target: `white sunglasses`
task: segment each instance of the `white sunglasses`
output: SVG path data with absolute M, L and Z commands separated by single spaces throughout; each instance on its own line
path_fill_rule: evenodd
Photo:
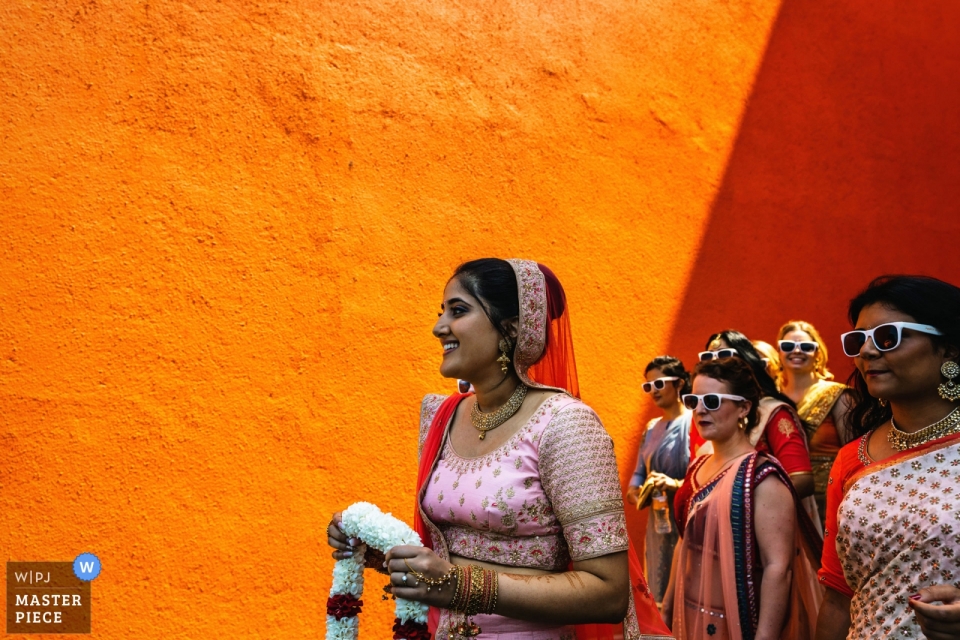
M 818 348 L 818 343 L 810 341 L 798 341 L 780 340 L 778 344 L 780 351 L 784 353 L 791 353 L 799 349 L 802 353 L 813 354 Z
M 722 349 L 699 352 L 698 357 L 700 361 L 708 361 L 716 359 L 731 357 L 739 357 L 739 354 L 737 350 L 732 348 L 722 348 Z
M 868 330 L 855 330 L 841 334 L 841 341 L 845 355 L 852 357 L 858 357 L 868 338 L 872 340 L 876 349 L 882 352 L 889 351 L 899 346 L 902 338 L 903 328 L 938 336 L 943 334 L 933 326 L 908 322 L 893 322 L 882 324 Z
M 694 394 L 686 394 L 682 396 L 683 403 L 686 408 L 692 411 L 696 410 L 702 405 L 708 411 L 715 411 L 720 408 L 722 400 L 725 399 L 736 401 L 746 401 L 746 398 L 736 395 L 717 393 L 709 393 L 700 395 Z
M 675 381 L 679 379 L 678 377 L 667 376 L 656 379 L 655 380 L 643 383 L 642 388 L 644 392 L 651 393 L 653 389 L 661 390 L 665 388 L 667 381 Z

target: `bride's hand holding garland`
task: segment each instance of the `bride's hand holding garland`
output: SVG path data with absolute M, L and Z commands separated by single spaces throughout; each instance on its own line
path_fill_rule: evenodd
M 353 505 L 341 513 L 335 515 L 328 527 L 328 543 L 335 549 L 333 556 L 337 561 L 333 570 L 333 579 L 327 605 L 326 640 L 357 640 L 359 633 L 359 617 L 363 603 L 364 578 L 363 571 L 374 557 L 381 570 L 386 563 L 383 555 L 367 552 L 371 550 L 388 551 L 397 546 L 415 547 L 421 543 L 419 536 L 406 524 L 388 514 L 384 514 L 374 504 L 360 502 Z M 430 636 L 427 626 L 427 605 L 400 596 L 395 598 L 395 620 L 392 637 L 405 640 L 429 640 Z
M 429 605 L 449 609 L 458 614 L 458 618 L 447 633 L 448 637 L 471 638 L 480 634 L 482 629 L 470 618 L 479 613 L 491 614 L 496 610 L 498 595 L 498 573 L 477 565 L 463 566 L 454 565 L 442 559 L 430 549 L 424 548 L 418 535 L 409 526 L 369 503 L 360 502 L 335 515 L 328 526 L 328 543 L 335 549 L 333 556 L 336 560 L 330 594 L 327 603 L 327 640 L 357 640 L 359 633 L 359 615 L 363 606 L 364 568 L 374 568 L 390 575 L 390 584 L 384 589 L 394 594 L 396 615 L 393 638 L 403 640 L 429 640 L 430 634 L 427 625 Z
M 390 584 L 388 588 L 396 597 L 419 602 L 433 607 L 448 608 L 453 597 L 457 579 L 453 577 L 454 565 L 441 559 L 430 548 L 402 545 L 393 547 L 386 555 L 385 565 L 390 575 Z M 417 575 L 429 579 L 433 584 L 425 584 Z
M 449 606 L 453 593 L 451 587 L 455 582 L 451 581 L 427 591 L 427 585 L 422 584 L 408 569 L 412 569 L 425 576 L 432 578 L 438 578 L 449 575 L 453 565 L 440 559 L 432 550 L 422 547 L 402 545 L 391 548 L 382 567 L 370 567 L 390 574 L 390 583 L 385 589 L 388 593 L 392 592 L 396 597 L 419 602 L 436 607 L 445 608 Z M 361 542 L 355 538 L 350 539 L 341 531 L 342 512 L 336 512 L 328 527 L 328 544 L 335 549 L 331 556 L 337 561 L 353 557 L 354 553 L 361 551 Z M 407 575 L 407 583 L 403 581 L 403 575 Z M 409 567 L 405 564 L 404 559 L 409 563 Z

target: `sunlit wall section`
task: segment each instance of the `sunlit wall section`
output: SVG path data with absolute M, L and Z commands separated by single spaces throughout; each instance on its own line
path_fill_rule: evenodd
M 688 2 L 220 2 L 206 1 L 96 2 L 67 0 L 57 3 L 6 3 L 0 10 L 0 134 L 5 142 L 0 158 L 0 350 L 0 546 L 10 560 L 64 560 L 86 550 L 98 553 L 104 569 L 94 586 L 94 638 L 313 637 L 321 626 L 331 566 L 323 532 L 332 510 L 362 498 L 409 518 L 415 472 L 417 408 L 423 393 L 453 389 L 437 372 L 441 351 L 429 333 L 443 284 L 457 262 L 484 255 L 529 257 L 551 265 L 569 290 L 582 390 L 616 439 L 624 478 L 632 466 L 638 426 L 650 411 L 637 390 L 642 365 L 666 347 L 779 5 L 776 1 Z M 382 638 L 391 616 L 371 577 L 362 636 Z

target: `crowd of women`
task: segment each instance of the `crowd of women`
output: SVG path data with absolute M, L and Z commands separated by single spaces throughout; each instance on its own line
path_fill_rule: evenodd
M 553 271 L 532 261 L 490 259 L 465 262 L 447 282 L 434 332 L 443 350 L 441 374 L 469 382 L 471 392 L 425 398 L 421 408 L 418 480 L 413 518 L 425 546 L 394 546 L 377 568 L 390 575 L 389 593 L 430 605 L 429 629 L 434 638 L 516 638 L 522 640 L 589 638 L 767 639 L 960 638 L 960 306 L 960 288 L 930 277 L 889 275 L 870 282 L 848 305 L 852 330 L 836 338 L 857 369 L 846 385 L 831 380 L 827 344 L 810 323 L 786 322 L 771 347 L 730 329 L 711 335 L 690 372 L 678 357 L 659 356 L 646 365 L 644 389 L 664 415 L 646 424 L 626 502 L 651 509 L 642 565 L 628 538 L 614 447 L 595 411 L 580 400 L 566 297 Z M 336 513 L 327 531 L 334 558 L 350 557 L 363 541 L 344 536 Z

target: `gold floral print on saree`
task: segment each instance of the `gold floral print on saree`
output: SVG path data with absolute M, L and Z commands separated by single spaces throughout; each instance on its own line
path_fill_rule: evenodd
M 851 602 L 851 628 L 849 638 L 924 638 L 907 603 L 909 597 L 924 587 L 940 584 L 953 584 L 960 588 L 960 434 L 939 440 L 923 448 L 866 466 L 846 481 L 838 512 L 836 547 L 846 582 L 854 592 Z

